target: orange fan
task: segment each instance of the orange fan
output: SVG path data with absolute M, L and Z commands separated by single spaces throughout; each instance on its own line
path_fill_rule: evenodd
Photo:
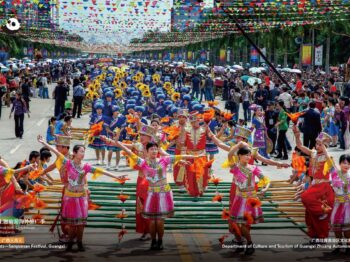
M 35 171 L 31 171 L 29 174 L 29 179 L 34 180 L 38 178 L 39 176 L 40 178 L 41 172 L 40 170 L 33 170 Z
M 46 188 L 46 187 L 39 183 L 36 183 L 33 188 L 33 190 L 35 193 L 39 193 L 47 189 Z
M 305 112 L 303 111 L 295 113 L 286 113 L 291 120 L 294 124 L 297 124 L 298 120 L 298 118 L 305 114 Z
M 246 220 L 246 224 L 249 225 L 253 224 L 254 220 L 252 215 L 250 215 L 252 214 L 248 212 L 244 212 L 244 220 Z
M 113 179 L 119 183 L 119 184 L 124 185 L 127 180 L 131 180 L 130 179 L 125 177 L 122 177 L 120 178 Z
M 90 200 L 89 199 L 88 206 L 88 210 L 96 210 L 100 208 L 101 206 L 94 203 Z
M 38 214 L 32 216 L 32 219 L 34 219 L 36 224 L 39 224 L 40 222 L 44 217 L 43 215 L 38 213 Z
M 116 197 L 120 199 L 118 200 L 120 200 L 124 203 L 128 198 L 129 200 L 129 195 L 126 195 L 122 194 Z
M 223 115 L 225 120 L 230 121 L 228 120 L 232 120 L 232 117 L 235 115 L 231 113 L 224 113 L 224 115 Z
M 91 136 L 97 136 L 102 132 L 103 128 L 104 121 L 103 123 L 103 121 L 96 124 L 93 124 L 90 128 L 89 132 L 93 135 Z
M 211 181 L 216 187 L 219 183 L 220 181 L 221 183 L 222 179 L 214 177 L 210 179 L 210 183 Z
M 16 196 L 16 199 L 17 203 L 16 208 L 21 209 L 28 209 L 36 199 L 35 192 L 31 192 L 25 195 Z
M 181 128 L 176 126 L 171 126 L 167 127 L 164 127 L 163 130 L 167 135 L 168 133 L 168 140 L 173 140 L 177 138 L 180 134 L 181 130 Z
M 44 201 L 39 199 L 40 198 L 37 198 L 34 205 L 34 208 L 39 210 L 44 209 L 48 206 L 47 205 Z
M 17 178 L 19 179 L 20 178 L 26 174 L 27 172 L 28 171 L 23 171 L 19 173 Z M 24 168 L 27 164 L 27 161 L 25 160 L 23 160 L 20 166 L 20 168 Z
M 217 194 L 212 198 L 212 202 L 222 202 L 223 196 L 221 194 Z
M 133 129 L 129 127 L 125 127 L 126 132 L 127 130 L 127 134 L 129 134 L 131 136 L 137 136 L 137 135 L 136 131 L 135 133 Z
M 161 119 L 161 123 L 169 123 L 170 122 L 170 118 L 169 117 L 165 117 Z
M 306 165 L 306 161 L 304 157 L 303 156 L 299 156 L 296 152 L 293 152 L 292 157 L 292 163 L 291 165 L 293 169 L 297 171 L 298 178 L 302 173 L 306 172 L 307 168 Z
M 123 219 L 129 216 L 125 213 L 123 212 L 121 213 L 116 215 L 116 218 Z
M 127 115 L 126 118 L 127 116 L 127 123 L 134 123 L 138 122 L 138 118 L 135 117 L 131 115 Z
M 215 110 L 212 108 L 210 108 L 210 109 L 203 113 L 203 117 L 204 121 L 208 124 L 215 116 Z
M 209 107 L 213 107 L 219 104 L 219 101 L 208 101 L 208 105 Z
M 247 203 L 249 205 L 253 208 L 261 207 L 261 201 L 257 198 L 248 198 Z
M 222 219 L 224 220 L 228 220 L 230 217 L 230 215 L 226 208 L 225 207 L 222 211 Z

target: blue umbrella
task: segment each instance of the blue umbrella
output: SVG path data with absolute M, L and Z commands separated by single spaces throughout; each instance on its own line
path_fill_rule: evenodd
M 241 76 L 241 80 L 246 81 L 252 76 L 245 75 L 243 76 Z

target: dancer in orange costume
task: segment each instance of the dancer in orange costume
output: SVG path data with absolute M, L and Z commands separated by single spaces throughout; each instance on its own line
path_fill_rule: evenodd
M 333 163 L 326 152 L 326 148 L 333 139 L 327 134 L 322 131 L 316 140 L 316 147 L 313 151 L 302 145 L 300 137 L 300 132 L 296 126 L 292 127 L 296 138 L 296 145 L 301 151 L 310 157 L 310 162 L 308 174 L 312 179 L 311 186 L 301 194 L 301 198 L 302 202 L 305 207 L 305 220 L 308 230 L 308 235 L 312 238 L 311 242 L 313 243 L 319 239 L 327 238 L 329 233 L 330 214 L 334 204 L 334 192 L 330 184 L 329 178 L 330 174 L 330 168 Z

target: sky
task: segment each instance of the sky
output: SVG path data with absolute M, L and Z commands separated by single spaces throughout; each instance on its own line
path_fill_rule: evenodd
M 101 43 L 121 45 L 126 45 L 133 37 L 140 37 L 148 30 L 170 31 L 171 19 L 171 9 L 173 5 L 173 0 L 64 0 L 66 1 L 59 0 L 59 20 L 60 26 L 70 32 L 80 34 L 88 43 Z M 211 0 L 205 0 L 207 6 L 214 1 Z

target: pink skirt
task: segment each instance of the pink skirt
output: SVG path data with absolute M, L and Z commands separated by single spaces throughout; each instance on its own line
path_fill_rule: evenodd
M 167 218 L 173 216 L 174 212 L 174 209 L 173 194 L 171 190 L 169 185 L 168 185 L 164 187 L 163 187 L 155 189 L 154 187 L 150 187 L 147 196 L 142 215 L 146 218 L 153 219 L 162 219 Z
M 69 225 L 85 225 L 87 220 L 88 214 L 88 198 L 87 196 L 77 197 L 69 197 L 65 196 L 63 197 L 62 206 L 62 223 Z
M 346 231 L 350 230 L 350 201 L 349 201 L 342 203 L 336 201 L 333 208 L 330 221 L 331 225 L 331 230 L 334 231 Z
M 245 224 L 247 223 L 247 219 L 245 218 L 245 214 L 249 214 L 253 219 L 252 223 L 255 224 L 260 223 L 258 222 L 263 222 L 263 215 L 261 207 L 252 207 L 248 204 L 247 203 L 248 198 L 245 198 L 239 195 L 238 196 L 236 191 L 236 194 L 232 200 L 230 207 L 229 214 L 230 212 L 230 221 L 234 223 L 241 224 Z

